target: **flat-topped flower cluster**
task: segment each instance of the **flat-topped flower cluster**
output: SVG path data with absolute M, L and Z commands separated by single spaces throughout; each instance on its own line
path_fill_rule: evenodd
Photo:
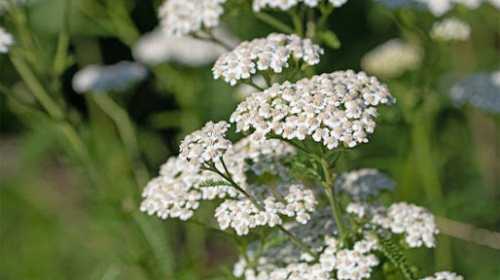
M 274 85 L 265 91 L 252 94 L 237 107 L 230 120 L 235 123 L 238 131 L 246 132 L 252 130 L 252 136 L 255 141 L 263 140 L 266 135 L 274 134 L 285 139 L 292 139 L 303 140 L 309 137 L 315 141 L 321 143 L 329 149 L 333 149 L 341 145 L 352 148 L 359 144 L 368 142 L 368 135 L 374 132 L 377 113 L 377 106 L 395 102 L 386 87 L 375 78 L 362 73 L 356 73 L 352 71 L 339 71 L 329 74 L 324 74 L 308 79 L 301 80 L 294 84 L 289 82 Z
M 274 33 L 264 38 L 256 39 L 242 43 L 231 52 L 221 55 L 213 67 L 213 72 L 215 79 L 222 78 L 231 85 L 235 85 L 240 80 L 250 79 L 258 71 L 271 70 L 276 73 L 281 73 L 283 69 L 288 67 L 291 59 L 295 60 L 296 64 L 303 63 L 310 65 L 318 64 L 323 50 L 309 39 L 303 39 L 294 34 L 290 35 Z

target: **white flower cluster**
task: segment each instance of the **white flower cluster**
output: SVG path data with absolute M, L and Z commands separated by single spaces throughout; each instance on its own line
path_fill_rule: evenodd
M 415 248 L 425 246 L 431 248 L 435 246 L 435 235 L 439 233 L 433 215 L 427 210 L 421 207 L 402 202 L 391 205 L 385 214 L 378 214 L 373 217 L 372 222 L 396 234 L 405 234 L 405 241 L 410 247 Z
M 439 272 L 432 276 L 423 278 L 420 280 L 461 280 L 465 279 L 461 276 L 455 273 L 451 272 L 443 271 L 444 272 Z
M 162 27 L 168 35 L 179 36 L 187 35 L 191 33 L 205 29 L 210 29 L 219 25 L 219 19 L 224 11 L 223 5 L 227 0 L 166 0 L 159 9 L 159 15 Z
M 176 37 L 168 35 L 162 30 L 157 30 L 141 37 L 134 47 L 134 57 L 142 63 L 150 65 L 157 65 L 166 62 L 173 62 L 190 66 L 200 66 L 210 64 L 226 51 L 220 46 L 213 43 L 200 40 L 185 36 Z
M 298 222 L 304 224 L 308 222 L 311 217 L 310 213 L 314 212 L 317 202 L 312 191 L 307 189 L 303 185 L 293 184 L 292 185 L 280 186 L 277 191 L 283 196 L 278 198 L 270 192 L 267 197 L 259 200 L 261 207 L 260 209 L 248 199 L 232 200 L 225 200 L 216 210 L 215 216 L 221 229 L 233 228 L 238 235 L 247 235 L 250 229 L 261 226 L 273 227 L 283 223 L 281 216 L 292 217 Z
M 370 169 L 367 168 L 356 170 L 341 174 L 337 179 L 335 183 L 335 192 L 342 192 L 348 194 L 354 201 L 366 200 L 371 197 L 374 197 L 384 191 L 393 191 L 396 183 L 390 178 L 376 169 Z
M 417 69 L 420 65 L 422 60 L 422 54 L 420 48 L 399 39 L 393 39 L 377 47 L 364 55 L 361 62 L 362 68 L 367 72 L 374 75 L 385 78 L 395 78 L 408 71 Z
M 432 28 L 430 34 L 433 39 L 441 41 L 465 41 L 469 39 L 471 33 L 471 29 L 470 25 L 460 19 L 451 17 L 435 23 Z
M 147 74 L 145 67 L 139 64 L 131 62 L 124 61 L 113 65 L 90 65 L 77 72 L 72 81 L 74 90 L 79 93 L 83 93 L 91 91 L 99 92 L 102 91 L 122 91 L 127 89 L 131 86 L 143 80 Z
M 480 73 L 474 74 L 456 83 L 451 89 L 450 96 L 454 103 L 458 106 L 464 105 L 466 103 L 470 104 L 475 107 L 484 111 L 494 113 L 500 113 L 500 71 L 489 73 Z
M 259 256 L 254 262 L 256 266 L 250 267 L 244 257 L 239 262 L 235 264 L 233 272 L 236 277 L 242 277 L 246 280 L 328 280 L 338 279 L 341 280 L 357 280 L 368 279 L 371 275 L 372 269 L 380 263 L 375 255 L 370 253 L 377 249 L 378 243 L 375 238 L 367 236 L 362 240 L 355 243 L 353 249 L 341 249 L 338 242 L 333 236 L 328 235 L 324 238 L 318 263 L 311 263 L 314 259 L 304 257 L 293 262 L 283 262 L 284 259 L 267 256 Z M 248 252 L 248 258 L 252 260 L 253 252 Z
M 172 157 L 160 168 L 160 176 L 151 180 L 143 191 L 144 200 L 141 205 L 141 211 L 145 212 L 151 215 L 155 214 L 162 219 L 173 218 L 177 218 L 184 220 L 191 218 L 195 211 L 199 206 L 199 201 L 203 198 L 202 193 L 197 186 L 203 179 L 210 177 L 201 175 L 195 168 L 180 158 Z
M 435 16 L 441 16 L 445 14 L 452 9 L 455 5 L 459 4 L 464 6 L 470 9 L 475 9 L 479 7 L 483 2 L 489 2 L 493 5 L 497 7 L 498 3 L 494 3 L 499 0 L 377 0 L 387 6 L 391 8 L 397 8 L 403 6 L 413 6 L 422 7 L 427 9 Z
M 0 53 L 7 53 L 11 45 L 14 44 L 14 40 L 13 36 L 4 29 L 1 26 L 0 29 Z
M 257 143 L 246 138 L 241 140 L 233 145 L 223 137 L 229 125 L 225 122 L 215 123 L 210 122 L 202 129 L 186 137 L 183 142 L 179 158 L 172 157 L 161 167 L 160 175 L 149 182 L 143 193 L 144 200 L 141 206 L 141 210 L 151 215 L 155 214 L 163 219 L 170 218 L 177 218 L 184 220 L 190 219 L 202 200 L 226 199 L 218 208 L 215 215 L 222 228 L 226 228 L 224 218 L 224 208 L 241 218 L 239 222 L 247 223 L 247 230 L 263 224 L 273 226 L 281 222 L 280 214 L 289 217 L 294 217 L 297 222 L 305 222 L 310 218 L 310 214 L 314 209 L 316 202 L 313 192 L 299 185 L 285 184 L 275 189 L 275 193 L 269 191 L 272 186 L 248 186 L 246 172 L 253 172 L 257 177 L 265 173 L 281 177 L 287 175 L 280 163 L 281 158 L 295 153 L 293 148 L 276 140 L 269 140 Z M 201 161 L 214 159 L 224 157 L 228 170 L 232 177 L 241 187 L 254 195 L 265 207 L 265 212 L 260 211 L 237 190 L 217 174 L 210 171 L 200 169 Z M 238 230 L 239 234 L 245 234 L 249 232 L 233 224 L 232 227 Z M 223 170 L 223 164 L 219 163 L 215 165 L 219 170 Z M 243 215 L 244 210 L 253 217 Z M 273 194 L 281 195 L 274 198 Z M 285 177 L 283 181 L 289 180 Z M 236 218 L 232 215 L 230 219 Z
M 253 0 L 253 7 L 254 11 L 258 12 L 266 8 L 276 9 L 283 10 L 288 10 L 297 5 L 302 3 L 309 7 L 316 7 L 323 0 Z M 328 2 L 335 7 L 339 7 L 345 4 L 348 0 L 329 0 Z
M 230 141 L 224 137 L 230 126 L 227 122 L 222 121 L 217 123 L 209 122 L 200 130 L 198 130 L 186 136 L 180 145 L 180 157 L 198 168 L 205 163 L 213 162 L 217 162 L 232 145 L 231 141 Z
M 303 39 L 294 34 L 290 35 L 274 33 L 265 38 L 255 39 L 251 41 L 246 41 L 242 43 L 232 51 L 221 56 L 216 62 L 212 70 L 214 75 L 215 79 L 222 78 L 231 85 L 235 85 L 239 80 L 248 79 L 258 71 L 271 70 L 277 73 L 281 73 L 283 69 L 289 66 L 289 61 L 292 57 L 295 61 L 302 60 L 309 65 L 314 65 L 319 63 L 319 57 L 324 51 L 317 45 L 312 43 L 311 39 Z
M 349 147 L 368 142 L 367 135 L 373 133 L 376 125 L 374 120 L 377 115 L 377 106 L 383 104 L 391 104 L 393 99 L 385 85 L 381 84 L 376 78 L 368 76 L 364 73 L 356 73 L 352 71 L 340 71 L 329 74 L 324 74 L 308 79 L 301 80 L 294 84 L 287 82 L 280 84 L 275 84 L 270 88 L 262 92 L 258 92 L 251 95 L 237 107 L 230 120 L 237 125 L 237 131 L 247 131 L 254 128 L 253 139 L 257 141 L 264 139 L 267 134 L 273 133 L 285 139 L 295 139 L 302 140 L 310 136 L 314 141 L 323 143 L 328 149 L 332 149 L 342 144 Z

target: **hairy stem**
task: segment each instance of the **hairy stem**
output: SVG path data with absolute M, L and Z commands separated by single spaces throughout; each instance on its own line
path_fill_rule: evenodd
M 342 220 L 342 212 L 339 204 L 335 197 L 333 181 L 329 168 L 328 162 L 324 159 L 321 159 L 321 165 L 323 170 L 324 176 L 323 187 L 331 207 L 333 215 L 335 219 L 341 240 L 344 243 L 347 239 L 346 233 L 346 229 Z

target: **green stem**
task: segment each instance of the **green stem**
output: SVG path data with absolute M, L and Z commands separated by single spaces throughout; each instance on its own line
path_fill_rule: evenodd
M 286 24 L 277 19 L 270 15 L 262 12 L 258 12 L 260 13 L 255 13 L 255 15 L 258 19 L 272 27 L 282 32 L 290 34 L 294 33 L 294 30 L 292 29 Z
M 295 10 L 291 12 L 290 11 L 290 16 L 292 19 L 295 31 L 296 34 L 302 37 L 304 34 L 303 26 L 303 22 L 302 18 L 299 13 Z
M 94 93 L 92 96 L 97 105 L 113 120 L 123 143 L 126 149 L 131 164 L 131 168 L 138 187 L 141 188 L 146 184 L 149 176 L 146 168 L 141 159 L 140 151 L 134 126 L 126 111 L 122 108 L 109 96 L 103 93 Z
M 56 120 L 62 120 L 64 117 L 64 112 L 59 108 L 58 104 L 54 101 L 52 99 L 41 83 L 39 81 L 35 75 L 24 61 L 15 55 L 11 55 L 10 57 L 13 65 L 32 93 L 51 117 Z
M 71 6 L 72 0 L 66 0 L 64 5 L 64 16 L 63 14 L 64 19 L 61 27 L 61 31 L 59 35 L 57 47 L 53 65 L 54 73 L 56 77 L 60 76 L 65 69 L 67 65 L 67 51 L 69 46 L 70 40 L 69 31 L 70 33 L 70 20 Z
M 339 233 L 342 243 L 345 243 L 347 239 L 347 232 L 342 219 L 342 211 L 338 202 L 336 199 L 334 192 L 334 186 L 333 181 L 329 167 L 328 163 L 325 159 L 321 159 L 321 165 L 323 170 L 324 176 L 323 187 L 331 207 L 332 213 L 335 219 Z

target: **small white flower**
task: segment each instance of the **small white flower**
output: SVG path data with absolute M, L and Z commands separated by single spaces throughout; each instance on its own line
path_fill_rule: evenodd
M 125 90 L 134 84 L 139 82 L 145 78 L 147 74 L 147 70 L 141 65 L 136 63 L 124 61 L 113 65 L 90 65 L 77 72 L 73 79 L 73 87 L 76 92 L 81 93 L 92 91 L 121 91 Z
M 250 79 L 258 71 L 271 70 L 276 73 L 280 73 L 289 66 L 289 62 L 292 58 L 297 61 L 301 60 L 309 65 L 314 65 L 319 63 L 319 57 L 324 51 L 317 45 L 313 44 L 310 39 L 303 39 L 296 35 L 289 35 L 273 33 L 265 38 L 257 39 L 250 41 L 243 42 L 231 52 L 224 54 L 217 60 L 212 70 L 216 80 L 221 77 L 227 82 L 234 86 L 240 80 Z
M 1 26 L 0 28 L 0 53 L 7 53 L 10 47 L 10 46 L 14 44 L 14 40 L 13 36 L 4 29 Z
M 180 36 L 187 35 L 191 33 L 199 31 L 205 28 L 207 29 L 211 29 L 219 25 L 219 19 L 224 11 L 223 5 L 227 0 L 166 0 L 160 8 L 159 13 L 161 24 L 167 34 L 174 36 Z
M 339 71 L 329 74 L 324 74 L 301 80 L 294 84 L 287 82 L 280 85 L 276 83 L 270 88 L 262 92 L 258 92 L 251 95 L 239 105 L 231 117 L 231 122 L 236 123 L 237 131 L 246 131 L 253 130 L 252 138 L 257 141 L 263 140 L 267 134 L 275 133 L 285 139 L 297 139 L 302 140 L 309 136 L 315 141 L 321 143 L 329 149 L 333 149 L 342 144 L 347 147 L 354 147 L 359 144 L 368 142 L 368 135 L 373 133 L 376 125 L 374 120 L 377 114 L 377 105 L 390 104 L 394 101 L 385 85 L 381 84 L 378 80 L 363 73 L 355 73 L 351 71 Z
M 395 78 L 410 70 L 415 70 L 420 66 L 422 58 L 421 50 L 417 47 L 408 43 L 404 42 L 399 39 L 393 39 L 377 47 L 362 57 L 362 68 L 367 72 L 374 75 L 385 78 Z
M 432 276 L 423 278 L 420 280 L 461 280 L 465 279 L 461 276 L 455 273 L 451 272 L 443 271 L 444 272 L 439 272 Z
M 471 27 L 465 22 L 459 19 L 451 17 L 453 18 L 448 18 L 438 22 L 433 25 L 431 32 L 431 37 L 436 40 L 445 41 L 467 41 L 470 37 L 471 31 Z
M 222 121 L 217 123 L 209 122 L 200 130 L 194 132 L 186 136 L 180 145 L 180 157 L 190 163 L 194 166 L 199 167 L 205 163 L 216 162 L 223 157 L 223 154 L 233 145 L 229 140 L 224 137 L 230 126 L 227 122 Z

